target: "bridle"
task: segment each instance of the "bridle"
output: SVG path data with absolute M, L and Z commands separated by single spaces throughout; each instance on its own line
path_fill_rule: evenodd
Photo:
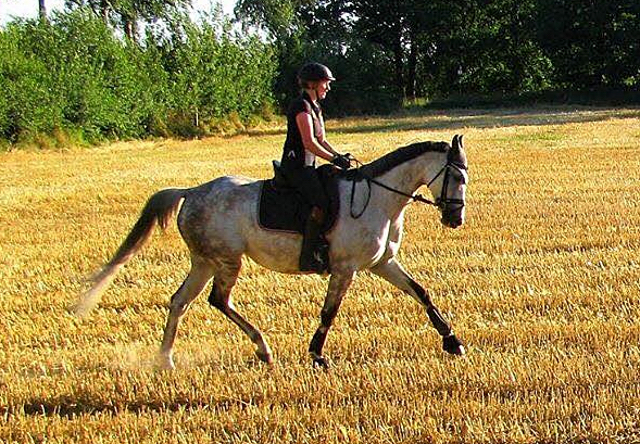
M 352 182 L 352 187 L 350 199 L 350 210 L 352 218 L 357 219 L 362 216 L 370 201 L 371 195 L 371 183 L 372 183 L 386 190 L 405 197 L 415 202 L 418 202 L 434 206 L 443 211 L 451 205 L 456 205 L 452 211 L 456 211 L 461 209 L 466 205 L 463 199 L 452 198 L 448 197 L 448 187 L 450 179 L 450 172 L 452 169 L 458 171 L 463 177 L 467 168 L 464 164 L 447 160 L 447 162 L 427 184 L 428 188 L 444 173 L 443 183 L 440 195 L 434 201 L 427 198 L 420 194 L 409 194 L 391 187 L 365 174 L 359 168 Z M 366 202 L 361 212 L 354 214 L 353 207 L 355 195 L 355 188 L 358 176 L 366 181 L 368 185 L 368 193 Z M 364 164 L 351 155 L 351 159 L 361 166 Z
M 443 184 L 440 197 L 436 199 L 435 204 L 438 208 L 443 209 L 452 205 L 456 205 L 454 211 L 464 207 L 465 203 L 463 199 L 452 198 L 448 197 L 448 188 L 450 177 L 450 172 L 452 169 L 457 171 L 463 178 L 467 169 L 465 165 L 455 162 L 448 161 L 445 165 L 427 185 L 429 186 L 444 172 Z

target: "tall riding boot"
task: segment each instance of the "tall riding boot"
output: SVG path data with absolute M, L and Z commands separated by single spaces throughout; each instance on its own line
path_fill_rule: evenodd
M 309 216 L 306 223 L 302 246 L 302 249 L 299 263 L 301 271 L 309 271 L 319 273 L 327 272 L 329 267 L 328 246 L 327 242 L 321 232 L 324 216 L 322 211 L 319 207 L 314 207 Z

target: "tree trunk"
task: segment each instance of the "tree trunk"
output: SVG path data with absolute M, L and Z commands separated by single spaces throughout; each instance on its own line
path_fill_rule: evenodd
M 45 0 L 39 0 L 39 17 L 41 21 L 47 21 L 47 13 L 46 9 Z
M 416 76 L 417 54 L 417 38 L 415 32 L 411 32 L 410 52 L 409 54 L 407 70 L 407 76 L 405 89 L 406 93 L 406 97 L 411 100 L 415 100 L 416 96 Z
M 403 36 L 405 28 L 405 11 L 403 10 L 404 2 L 403 0 L 392 0 L 391 4 L 392 8 L 392 16 L 395 17 L 395 23 L 393 24 L 394 44 L 394 62 L 395 80 L 396 86 L 404 98 L 405 95 L 404 70 L 405 57 L 405 51 L 403 45 Z
M 109 25 L 110 2 L 106 0 L 102 0 L 100 6 L 101 10 L 100 11 L 101 17 L 105 25 Z
M 395 82 L 396 86 L 402 93 L 404 95 L 403 69 L 403 51 L 401 37 L 399 34 L 397 40 L 394 45 L 394 60 Z
M 136 19 L 134 18 L 126 18 L 124 24 L 124 31 L 127 38 L 132 42 L 136 42 L 137 40 L 137 32 Z

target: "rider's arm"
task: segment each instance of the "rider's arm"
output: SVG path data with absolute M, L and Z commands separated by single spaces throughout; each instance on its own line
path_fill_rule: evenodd
M 333 155 L 339 155 L 339 154 L 325 138 L 324 140 L 320 140 L 319 143 L 329 152 Z
M 339 154 L 328 141 L 326 138 L 326 134 L 324 128 L 324 124 L 322 124 L 322 134 L 318 137 L 317 138 L 319 144 L 329 152 L 335 156 L 339 155 Z
M 325 140 L 321 144 L 315 137 L 313 129 L 313 121 L 311 115 L 306 112 L 301 112 L 296 115 L 296 121 L 301 134 L 302 139 L 305 149 L 318 156 L 328 161 L 332 160 L 336 154 L 332 147 Z

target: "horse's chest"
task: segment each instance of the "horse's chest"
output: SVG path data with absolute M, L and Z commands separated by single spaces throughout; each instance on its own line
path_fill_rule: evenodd
M 402 225 L 402 215 L 391 220 L 384 212 L 369 212 L 368 219 L 364 217 L 358 220 L 346 219 L 349 223 L 338 226 L 334 232 L 335 236 L 330 240 L 336 259 L 346 261 L 361 269 L 368 268 L 385 259 L 393 256 L 399 250 Z
M 379 262 L 380 260 L 389 258 L 395 256 L 399 250 L 401 244 L 403 219 L 401 216 L 395 220 L 391 221 L 387 224 L 383 224 L 381 229 L 380 229 L 371 237 L 374 241 L 370 247 L 370 253 L 373 263 Z
M 365 229 L 358 232 L 354 239 L 355 241 L 352 246 L 354 252 L 358 252 L 364 262 L 371 263 L 378 262 L 384 255 L 387 250 L 389 235 L 389 226 L 387 225 L 376 230 L 372 229 Z

